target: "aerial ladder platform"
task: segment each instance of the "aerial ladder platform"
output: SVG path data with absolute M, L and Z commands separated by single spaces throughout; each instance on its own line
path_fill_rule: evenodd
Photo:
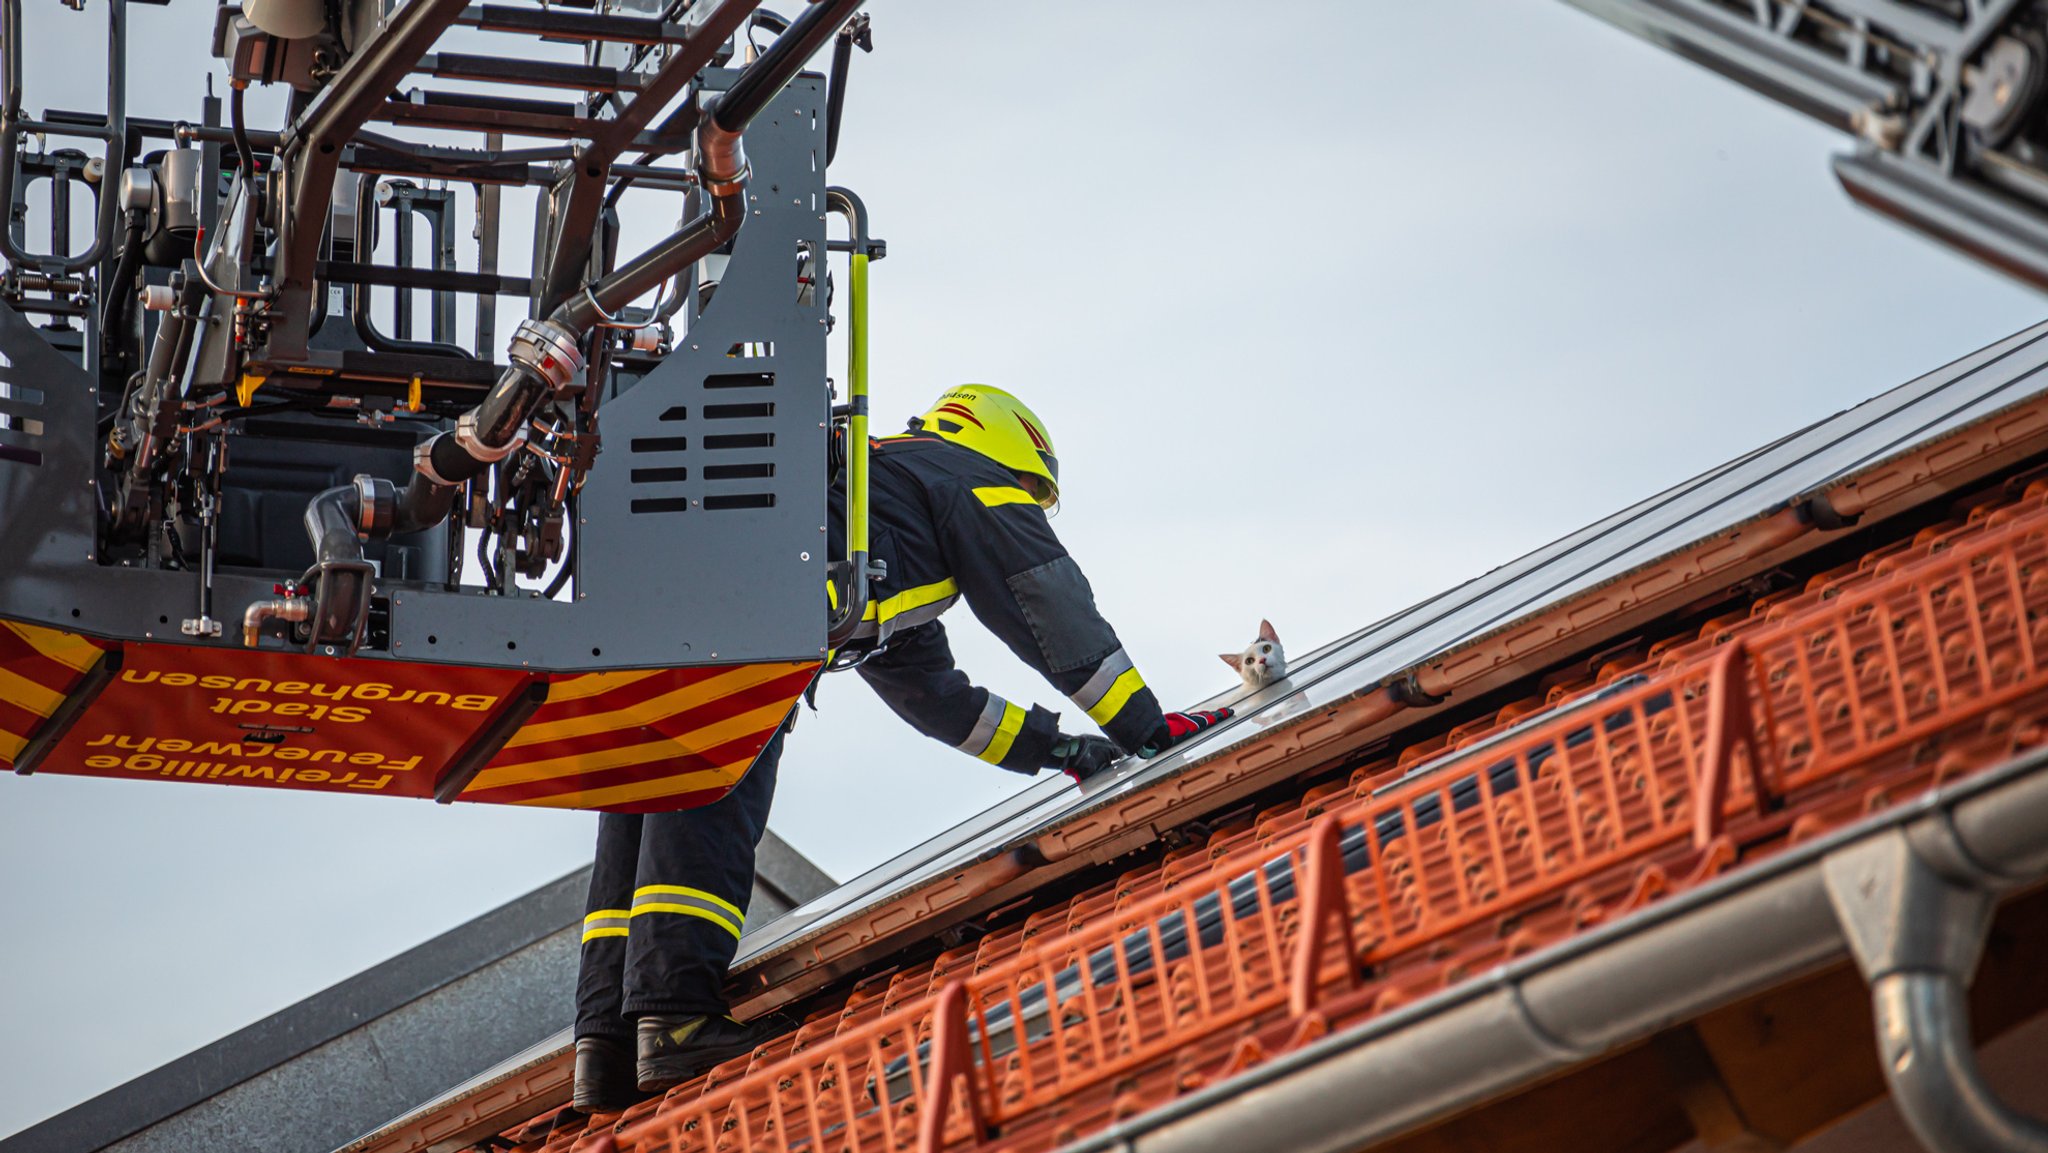
M 805 690 L 867 612 L 865 315 L 868 260 L 883 255 L 856 194 L 828 183 L 849 59 L 869 34 L 857 0 L 819 0 L 788 20 L 745 0 L 466 3 L 462 0 L 255 0 L 216 9 L 212 44 L 232 84 L 191 108 L 170 108 L 128 84 L 131 0 L 79 5 L 65 49 L 105 39 L 108 86 L 101 109 L 31 108 L 22 77 L 30 43 L 20 0 L 0 0 L 0 389 L 0 762 L 15 771 L 629 811 L 711 802 L 741 777 Z M 852 336 L 843 378 L 826 367 L 835 281 Z M 625 214 L 678 222 L 645 252 L 621 245 Z M 281 124 L 252 124 L 244 93 L 267 86 L 287 96 Z M 531 205 L 532 245 L 500 236 Z M 830 76 L 804 69 L 829 46 Z

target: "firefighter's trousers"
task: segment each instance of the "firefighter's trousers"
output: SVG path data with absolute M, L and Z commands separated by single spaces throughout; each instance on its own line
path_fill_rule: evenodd
M 753 881 L 756 847 L 766 828 L 785 733 L 778 731 L 745 776 L 725 797 L 710 805 L 676 812 L 639 815 L 602 813 L 582 939 L 575 1035 L 610 1036 L 630 1043 L 638 1016 L 652 1014 L 675 1016 L 720 1015 L 728 1009 L 722 986 L 741 934 Z

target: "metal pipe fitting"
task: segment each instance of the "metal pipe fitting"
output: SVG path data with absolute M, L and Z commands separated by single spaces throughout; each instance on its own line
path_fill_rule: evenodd
M 478 430 L 479 410 L 473 409 L 459 416 L 453 436 L 453 442 L 479 464 L 492 464 L 504 459 L 516 451 L 525 441 L 526 429 L 523 425 L 516 429 L 508 440 L 501 444 L 490 443 Z
M 118 206 L 122 211 L 137 212 L 150 212 L 155 205 L 157 193 L 155 176 L 147 166 L 133 166 L 123 170 L 117 188 Z
M 713 196 L 726 196 L 738 192 L 750 174 L 742 143 L 741 134 L 721 128 L 714 120 L 703 125 L 698 136 L 698 173 L 703 188 Z
M 243 642 L 246 647 L 258 647 L 262 625 L 272 619 L 294 622 L 303 622 L 309 618 L 312 604 L 308 598 L 298 597 L 256 601 L 246 608 L 243 617 Z

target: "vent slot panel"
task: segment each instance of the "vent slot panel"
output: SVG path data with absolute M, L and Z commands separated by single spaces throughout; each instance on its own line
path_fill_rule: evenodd
M 731 494 L 709 495 L 703 498 L 703 507 L 708 511 L 765 508 L 773 507 L 775 503 L 775 495 L 768 493 L 750 493 L 748 494 Z
M 775 412 L 775 405 L 771 402 L 742 404 L 717 404 L 704 406 L 703 417 L 708 420 L 743 419 L 772 417 Z
M 663 498 L 645 498 L 635 499 L 630 502 L 630 513 L 635 514 L 671 513 L 687 511 L 691 504 L 688 497 L 665 497 Z
M 642 423 L 625 434 L 632 454 L 627 471 L 626 511 L 635 516 L 716 511 L 721 525 L 732 519 L 744 521 L 749 513 L 765 518 L 781 515 L 784 494 L 769 491 L 786 470 L 773 457 L 782 425 L 796 410 L 782 406 L 774 371 L 730 371 L 710 373 L 701 378 L 701 392 L 685 381 L 640 416 Z M 772 356 L 772 343 L 742 342 L 733 346 L 735 357 Z M 700 431 L 696 437 L 663 434 L 681 431 L 691 419 L 723 424 L 706 424 L 709 429 L 757 429 L 761 431 Z
M 39 438 L 45 433 L 45 423 L 40 417 L 46 396 L 44 390 L 12 380 L 13 363 L 4 354 L 0 354 L 0 435 L 0 462 L 39 466 L 42 462 L 42 451 L 23 442 Z
M 687 481 L 689 472 L 688 467 L 671 467 L 637 468 L 631 470 L 630 478 L 632 483 L 638 484 L 651 483 L 670 483 Z M 709 480 L 709 469 L 706 474 Z
M 766 462 L 760 463 L 707 465 L 702 469 L 703 480 L 716 481 L 772 478 L 775 474 L 775 464 Z
M 772 387 L 775 382 L 775 374 L 770 372 L 758 373 L 724 373 L 707 376 L 704 381 L 703 387 L 711 390 Z

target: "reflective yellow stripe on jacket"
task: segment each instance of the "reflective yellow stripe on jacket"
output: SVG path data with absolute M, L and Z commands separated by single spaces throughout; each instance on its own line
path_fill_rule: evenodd
M 1000 764 L 1010 751 L 1027 718 L 1027 711 L 991 692 L 977 721 L 967 738 L 955 746 L 960 750 L 992 764 Z
M 888 625 L 890 631 L 926 623 L 937 618 L 957 600 L 959 593 L 957 584 L 952 578 L 911 588 L 884 599 L 870 601 L 854 634 L 858 637 L 871 637 Z M 838 607 L 836 589 L 827 581 L 828 602 L 834 610 Z
M 864 615 L 864 620 L 886 622 L 908 612 L 959 596 L 956 581 L 949 578 L 938 582 L 909 589 L 880 601 L 871 601 Z
M 993 507 L 1019 503 L 1037 505 L 1039 501 L 1023 488 L 1011 486 L 977 487 L 971 491 L 985 506 Z
M 1105 726 L 1118 715 L 1132 696 L 1145 687 L 1145 683 L 1124 649 L 1120 647 L 1102 661 L 1094 675 L 1069 698 L 1099 726 Z

